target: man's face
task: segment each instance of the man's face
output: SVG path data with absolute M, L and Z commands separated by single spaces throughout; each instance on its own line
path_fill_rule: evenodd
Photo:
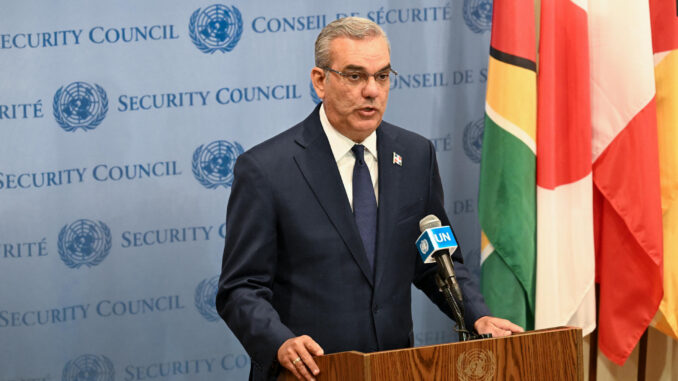
M 366 83 L 355 84 L 333 72 L 326 72 L 317 67 L 312 70 L 312 80 L 318 96 L 322 98 L 326 114 L 331 124 L 342 134 L 357 142 L 361 142 L 375 130 L 380 124 L 387 104 L 389 89 L 389 82 L 378 83 L 371 75 Z M 387 41 L 381 37 L 373 37 L 360 40 L 343 37 L 337 37 L 330 44 L 331 69 L 341 72 L 363 72 L 370 75 L 384 70 L 390 68 L 390 58 Z

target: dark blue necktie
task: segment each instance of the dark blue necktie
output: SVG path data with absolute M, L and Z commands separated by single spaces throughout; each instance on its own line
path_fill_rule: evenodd
M 355 220 L 360 233 L 370 266 L 374 269 L 374 263 L 376 244 L 377 216 L 377 204 L 370 174 L 364 158 L 364 145 L 354 145 L 352 149 L 356 159 L 353 172 L 353 211 Z

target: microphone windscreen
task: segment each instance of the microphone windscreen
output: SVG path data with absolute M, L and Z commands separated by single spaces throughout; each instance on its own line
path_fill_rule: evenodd
M 434 228 L 443 226 L 442 225 L 440 219 L 436 216 L 432 214 L 431 214 L 421 219 L 419 223 L 420 231 L 423 232 L 428 229 Z

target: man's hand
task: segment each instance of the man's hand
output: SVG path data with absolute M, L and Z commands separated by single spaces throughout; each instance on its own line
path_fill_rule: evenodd
M 508 336 L 513 333 L 524 332 L 523 328 L 513 323 L 508 320 L 490 316 L 483 316 L 474 323 L 475 330 L 480 334 L 490 333 L 494 337 L 499 337 Z
M 316 376 L 319 374 L 319 369 L 311 355 L 318 356 L 323 355 L 324 351 L 313 339 L 306 335 L 302 335 L 294 338 L 289 339 L 282 344 L 277 353 L 277 358 L 279 363 L 295 375 L 298 380 L 303 380 L 314 381 Z

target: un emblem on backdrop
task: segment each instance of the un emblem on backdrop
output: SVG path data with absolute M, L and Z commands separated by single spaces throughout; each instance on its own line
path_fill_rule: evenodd
M 463 145 L 465 153 L 469 159 L 475 163 L 480 163 L 482 154 L 482 144 L 484 128 L 484 118 L 480 119 L 480 120 L 467 124 L 464 130 L 463 139 Z
M 114 381 L 114 367 L 112 362 L 107 357 L 102 355 L 99 356 L 95 355 L 88 354 L 77 357 L 76 359 L 67 362 L 63 370 L 62 377 L 62 381 Z
M 106 93 L 102 87 L 97 84 L 91 85 L 84 82 L 73 82 L 65 87 L 61 87 L 55 92 L 53 103 L 53 114 L 58 124 L 66 131 L 70 132 L 81 128 L 86 131 L 91 130 L 97 127 L 105 117 L 108 110 L 108 101 Z
M 204 318 L 209 321 L 214 321 L 218 320 L 219 316 L 217 312 L 215 302 L 217 291 L 219 276 L 214 276 L 214 277 L 205 279 L 198 284 L 195 293 L 195 306 Z
M 472 31 L 476 33 L 482 33 L 491 29 L 492 17 L 492 0 L 464 0 L 463 13 L 465 22 Z
M 313 85 L 312 80 L 310 83 L 310 94 L 311 98 L 316 105 L 323 101 L 319 98 L 317 94 Z
M 236 46 L 241 37 L 243 29 L 243 23 L 241 15 L 238 9 L 234 6 L 230 7 L 220 4 L 215 4 L 202 10 L 199 8 L 192 14 L 189 24 L 189 34 L 192 41 L 198 49 L 204 53 L 208 53 L 212 54 L 216 51 L 229 52 Z
M 206 145 L 200 145 L 194 152 L 192 162 L 192 170 L 195 177 L 202 185 L 209 189 L 215 188 L 221 185 L 226 188 L 232 186 L 233 176 L 233 167 L 238 156 L 244 152 L 243 148 L 238 142 L 231 143 L 224 140 L 218 140 Z
M 71 268 L 78 268 L 84 265 L 91 267 L 95 266 L 102 262 L 109 253 L 111 248 L 111 233 L 109 228 L 101 221 L 97 222 L 85 219 L 80 219 L 69 225 L 65 225 L 61 230 L 58 237 L 58 248 L 59 256 L 66 265 Z

